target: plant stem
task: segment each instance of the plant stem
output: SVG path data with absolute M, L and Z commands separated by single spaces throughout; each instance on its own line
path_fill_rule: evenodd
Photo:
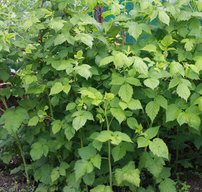
M 54 119 L 53 108 L 51 104 L 50 98 L 48 94 L 48 100 L 50 112 L 51 118 Z
M 111 144 L 109 140 L 108 142 L 108 161 L 109 175 L 109 183 L 111 190 L 112 188 L 112 172 L 111 157 Z M 107 104 L 106 102 L 105 110 L 105 114 L 104 114 L 106 122 L 107 130 L 110 131 L 110 125 L 107 115 Z
M 18 134 L 16 132 L 16 140 L 18 148 L 19 148 L 21 157 L 23 162 L 25 173 L 26 178 L 27 182 L 28 185 L 29 183 L 29 177 L 28 173 L 27 166 L 24 153 L 22 149 L 22 148 Z
M 1 100 L 5 108 L 8 109 L 8 106 L 6 101 L 4 97 L 2 98 L 1 99 Z

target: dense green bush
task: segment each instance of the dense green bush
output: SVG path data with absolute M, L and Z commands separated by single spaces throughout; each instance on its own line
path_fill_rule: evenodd
M 199 149 L 202 144 L 201 137 L 202 91 L 201 75 L 202 67 L 202 35 L 200 21 L 202 14 L 202 1 L 180 0 L 161 1 L 157 0 L 133 0 L 134 7 L 129 14 L 125 13 L 125 6 L 117 1 L 85 0 L 79 1 L 53 0 L 44 2 L 40 5 L 35 5 L 22 15 L 21 10 L 8 20 L 2 13 L 0 23 L 1 58 L 0 69 L 0 78 L 9 84 L 1 89 L 0 95 L 4 106 L 0 109 L 4 112 L 1 118 L 0 136 L 1 158 L 6 164 L 18 152 L 22 158 L 23 165 L 18 168 L 24 171 L 28 180 L 35 180 L 38 184 L 36 191 L 53 191 L 76 192 L 82 191 L 101 192 L 109 192 L 121 188 L 126 191 L 151 192 L 151 191 L 176 192 L 176 182 L 170 178 L 172 173 L 169 163 L 173 158 L 172 154 L 176 151 L 175 157 L 178 161 L 178 151 L 185 149 L 185 142 L 190 141 Z M 115 15 L 110 21 L 100 24 L 93 19 L 92 14 L 95 6 L 99 4 L 110 8 L 102 14 L 105 18 L 110 15 Z M 11 96 L 16 97 L 19 104 L 15 107 L 10 107 L 4 102 Z M 128 34 L 133 37 L 136 42 L 132 45 L 126 45 L 124 39 Z M 16 75 L 9 75 L 9 67 L 17 70 Z M 8 7 L 1 6 L 2 11 L 9 13 Z M 11 11 L 15 8 L 15 4 L 10 5 Z

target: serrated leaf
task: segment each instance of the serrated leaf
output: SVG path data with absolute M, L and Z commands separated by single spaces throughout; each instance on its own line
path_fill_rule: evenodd
M 148 146 L 149 144 L 149 139 L 148 139 L 144 137 L 138 137 L 137 140 L 138 148 L 143 148 Z
M 84 126 L 87 121 L 87 119 L 83 116 L 78 116 L 74 118 L 72 124 L 73 128 L 77 131 Z
M 51 178 L 52 182 L 56 181 L 60 176 L 60 174 L 58 168 L 56 168 L 52 170 L 51 174 Z
M 118 108 L 111 108 L 110 110 L 112 114 L 117 120 L 119 123 L 120 125 L 126 118 L 125 113 L 122 109 Z
M 112 149 L 112 156 L 114 160 L 114 162 L 118 161 L 123 158 L 126 154 L 126 152 L 125 148 L 124 148 L 120 145 L 116 146 Z
M 71 125 L 67 125 L 63 127 L 65 129 L 64 133 L 68 141 L 70 141 L 74 136 L 76 131 L 75 130 Z
M 166 12 L 162 10 L 159 10 L 159 15 L 158 13 L 159 19 L 161 22 L 167 24 L 165 25 L 169 25 L 170 21 L 170 18 Z
M 167 109 L 168 102 L 166 98 L 161 95 L 159 95 L 155 98 L 155 102 L 159 104 L 162 108 Z
M 106 131 L 101 131 L 97 137 L 95 139 L 103 143 L 104 142 L 109 141 L 111 139 L 112 135 L 112 133 L 114 132 L 110 131 L 104 130 Z
M 35 116 L 31 118 L 28 123 L 28 126 L 36 126 L 37 125 L 39 121 L 39 117 L 37 116 Z
M 96 151 L 95 148 L 90 145 L 88 145 L 88 146 L 80 148 L 79 150 L 78 148 L 78 153 L 81 158 L 87 160 L 88 160 L 94 156 L 96 155 Z
M 86 160 L 79 160 L 77 161 L 76 162 L 74 168 L 75 172 L 75 176 L 77 181 L 85 175 L 85 174 L 90 173 L 93 171 L 93 167 L 92 163 Z
M 125 84 L 121 86 L 118 93 L 122 100 L 126 102 L 129 102 L 131 99 L 133 94 L 133 90 L 132 86 L 128 84 Z
M 63 34 L 59 34 L 59 36 L 58 34 L 54 41 L 54 45 L 56 46 L 61 44 L 65 42 L 66 40 L 65 36 Z
M 128 165 L 125 166 L 121 169 L 116 169 L 115 172 L 115 178 L 118 185 L 119 186 L 128 186 L 132 185 L 136 187 L 139 187 L 140 183 L 140 173 L 138 169 L 135 169 L 135 167 L 133 163 L 131 162 L 129 162 Z
M 62 122 L 60 120 L 56 120 L 52 122 L 52 130 L 53 134 L 54 134 L 58 133 L 61 129 L 62 125 Z
M 109 187 L 111 186 L 99 185 L 94 188 L 89 191 L 91 192 L 113 192 L 111 188 Z
M 176 120 L 180 112 L 180 109 L 174 104 L 172 104 L 168 106 L 166 112 L 166 122 L 172 121 Z
M 98 154 L 97 154 L 93 157 L 92 157 L 90 161 L 92 162 L 93 166 L 99 169 L 100 169 L 101 165 L 101 156 Z
M 132 110 L 135 110 L 142 109 L 142 106 L 139 100 L 135 99 L 131 99 L 127 104 L 128 108 Z
M 93 37 L 89 34 L 81 33 L 77 35 L 76 38 L 81 41 L 81 42 L 85 44 L 91 48 L 93 44 Z
M 177 86 L 177 90 L 176 91 L 179 96 L 187 101 L 190 95 L 191 94 L 189 89 L 187 85 L 183 83 L 181 83 Z
M 153 101 L 150 101 L 146 106 L 146 112 L 149 117 L 151 120 L 153 122 L 158 113 L 160 108 L 159 104 Z
M 138 73 L 143 74 L 147 76 L 148 72 L 148 68 L 144 61 L 140 58 L 139 57 L 135 57 L 134 65 L 133 65 L 135 69 L 136 69 Z
M 172 62 L 170 65 L 170 74 L 173 76 L 177 74 L 181 74 L 183 77 L 185 73 L 184 71 L 184 67 L 178 62 Z
M 115 145 L 118 145 L 123 141 L 127 142 L 132 143 L 132 141 L 130 137 L 126 134 L 118 131 L 116 131 L 112 133 L 111 139 L 111 143 Z
M 176 185 L 174 181 L 169 178 L 167 178 L 159 184 L 159 188 L 160 192 L 172 192 L 170 191 L 175 192 L 178 191 L 176 189 Z
M 63 86 L 61 82 L 58 82 L 54 83 L 54 84 L 51 89 L 50 94 L 50 95 L 54 95 L 59 93 L 63 91 Z
M 114 58 L 113 56 L 110 56 L 106 57 L 100 60 L 100 66 L 104 66 L 109 64 L 109 63 L 113 62 Z
M 145 86 L 146 86 L 154 90 L 159 84 L 159 80 L 158 79 L 150 78 L 148 80 L 147 78 L 144 82 Z
M 113 73 L 112 76 L 112 80 L 110 84 L 113 85 L 120 85 L 124 84 L 125 80 L 125 77 L 119 75 L 115 73 Z
M 155 139 L 151 142 L 149 144 L 149 148 L 152 152 L 153 154 L 159 157 L 161 157 L 166 159 L 170 158 L 168 156 L 168 150 L 167 146 L 162 139 L 158 138 Z
M 37 142 L 33 144 L 32 145 L 30 153 L 31 156 L 34 161 L 40 159 L 44 154 L 45 151 L 46 153 L 45 149 L 46 151 L 46 146 L 43 146 L 43 144 L 39 142 Z
M 152 127 L 147 129 L 144 133 L 145 138 L 149 139 L 149 140 L 153 138 L 157 135 L 159 130 L 159 126 L 155 126 L 157 127 Z
M 135 22 L 130 22 L 125 25 L 128 27 L 128 33 L 137 40 L 140 35 L 141 35 L 143 30 L 141 25 Z
M 3 127 L 7 130 L 9 134 L 14 135 L 15 135 L 18 130 L 24 121 L 26 121 L 29 117 L 27 112 L 24 108 L 20 107 L 16 107 L 18 108 L 11 108 L 7 109 L 1 117 L 0 120 L 3 125 L 4 123 Z
M 77 73 L 81 76 L 85 78 L 86 79 L 90 78 L 92 76 L 92 72 L 90 70 L 91 68 L 92 67 L 86 64 L 81 64 L 83 65 L 77 66 L 73 69 L 77 72 L 75 73 Z

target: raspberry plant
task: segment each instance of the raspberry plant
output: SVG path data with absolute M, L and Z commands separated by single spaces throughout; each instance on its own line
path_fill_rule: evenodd
M 134 8 L 128 13 L 125 8 L 127 1 L 121 3 L 117 0 L 111 1 L 91 0 L 50 0 L 52 1 L 32 2 L 26 1 L 21 5 L 27 10 L 23 13 L 18 9 L 19 1 L 4 2 L 1 6 L 2 13 L 10 15 L 9 22 L 4 14 L 0 14 L 1 43 L 0 48 L 0 78 L 8 85 L 0 88 L 1 103 L 0 133 L 1 159 L 7 164 L 15 154 L 19 153 L 22 159 L 22 164 L 18 169 L 24 171 L 28 182 L 33 179 L 37 184 L 36 191 L 91 192 L 110 192 L 118 190 L 145 192 L 155 191 L 166 192 L 176 192 L 176 182 L 171 179 L 172 170 L 169 163 L 173 158 L 173 151 L 176 151 L 176 163 L 179 159 L 180 145 L 184 145 L 188 141 L 194 143 L 199 150 L 202 144 L 201 138 L 202 90 L 201 78 L 202 64 L 202 34 L 201 30 L 202 0 L 171 0 L 167 1 L 153 0 L 130 0 Z M 103 18 L 112 17 L 109 21 L 99 23 L 92 17 L 94 9 L 97 5 L 108 8 L 103 13 Z M 18 105 L 10 107 L 6 102 L 12 96 L 18 99 Z M 128 44 L 124 42 L 127 35 L 134 39 L 134 44 Z M 15 75 L 10 74 L 11 67 L 17 71 Z

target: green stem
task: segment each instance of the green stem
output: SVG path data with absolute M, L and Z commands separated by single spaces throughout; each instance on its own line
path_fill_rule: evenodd
M 50 114 L 52 118 L 53 119 L 54 119 L 53 108 L 51 104 L 50 98 L 48 94 L 48 100 L 50 112 Z
M 109 175 L 109 183 L 111 190 L 112 188 L 112 172 L 111 157 L 111 144 L 109 140 L 108 142 L 108 161 Z M 105 114 L 104 114 L 106 122 L 107 130 L 110 131 L 110 125 L 107 115 L 107 104 L 106 102 L 105 110 Z
M 176 156 L 175 163 L 176 161 L 175 167 L 175 172 L 177 177 L 178 164 L 179 156 L 179 146 L 178 139 L 179 131 L 177 126 L 176 128 L 176 133 L 177 131 L 176 136 L 177 143 L 176 146 Z
M 27 164 L 25 158 L 24 152 L 23 152 L 20 140 L 18 135 L 16 132 L 16 140 L 18 148 L 19 148 L 21 157 L 23 162 L 25 173 L 26 178 L 27 182 L 28 185 L 29 183 L 29 177 L 28 173 Z
M 1 110 L 4 114 L 5 110 L 1 108 L 0 108 L 0 112 Z
M 9 108 L 6 101 L 4 97 L 2 98 L 1 99 L 1 100 L 5 108 L 8 109 Z

